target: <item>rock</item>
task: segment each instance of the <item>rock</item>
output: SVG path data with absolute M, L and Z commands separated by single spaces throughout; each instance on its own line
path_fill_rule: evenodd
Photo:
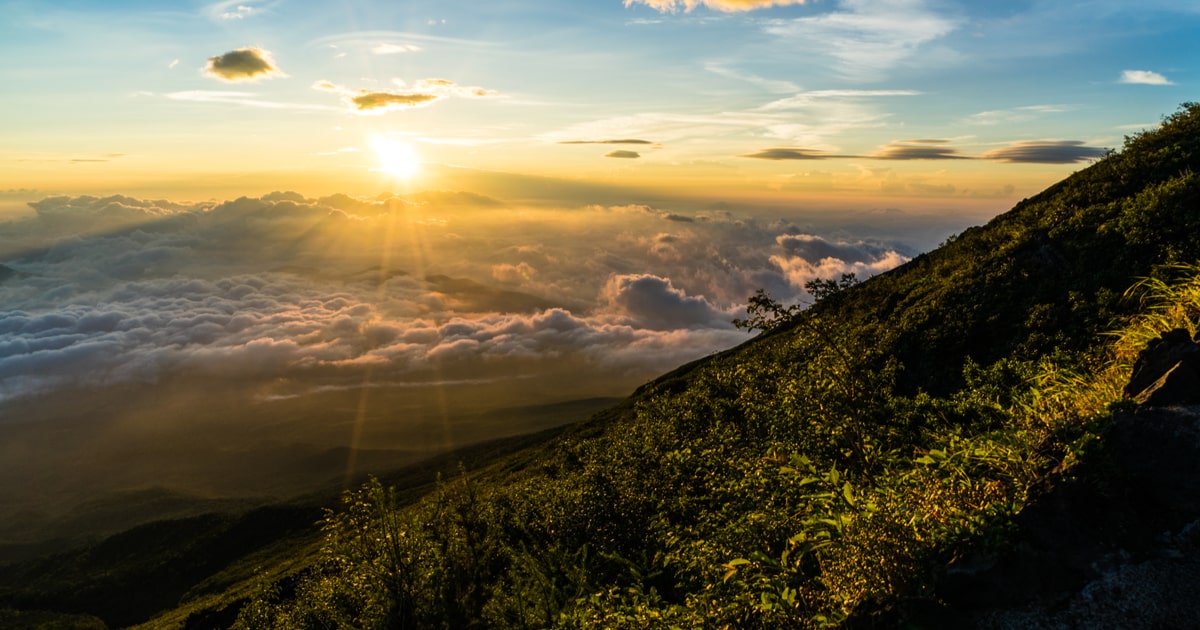
M 1153 340 L 1139 353 L 1129 382 L 1124 389 L 1124 397 L 1136 399 L 1140 404 L 1159 406 L 1200 402 L 1200 345 L 1195 342 L 1187 330 L 1177 329 L 1160 334 L 1160 339 Z
M 1195 404 L 1200 403 L 1200 374 L 1193 366 L 1194 362 L 1185 359 L 1177 362 L 1156 381 L 1144 389 L 1133 398 L 1141 405 L 1151 407 L 1162 406 Z
M 931 627 L 1020 628 L 1157 628 L 1200 627 L 1200 406 L 1173 405 L 1168 407 L 1140 406 L 1134 412 L 1118 412 L 1102 435 L 1103 455 L 1087 459 L 1066 475 L 1056 474 L 1047 479 L 1016 518 L 1016 543 L 1007 549 L 962 558 L 942 569 L 934 592 L 946 608 L 932 611 L 907 610 L 908 618 Z

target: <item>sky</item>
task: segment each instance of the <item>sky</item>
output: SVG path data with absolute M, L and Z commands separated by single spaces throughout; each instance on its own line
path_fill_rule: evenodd
M 13 208 L 46 193 L 138 194 L 175 199 L 204 199 L 293 189 L 307 195 L 368 195 L 399 188 L 498 190 L 497 175 L 533 176 L 614 189 L 626 200 L 706 198 L 776 207 L 823 202 L 832 207 L 890 205 L 970 209 L 994 214 L 1080 167 L 1194 96 L 1200 7 L 1176 0 L 1020 0 L 1002 3 L 925 0 L 695 0 L 326 2 L 298 0 L 196 2 L 0 1 L 0 76 L 6 87 L 0 106 L 0 187 Z
M 1200 6 L 1172 1 L 937 2 L 930 0 L 589 0 L 585 2 L 317 2 L 282 0 L 205 3 L 130 1 L 0 2 L 0 411 L 0 543 L 29 536 L 103 493 L 159 486 L 213 497 L 283 495 L 457 446 L 581 420 L 656 376 L 749 339 L 732 324 L 758 288 L 786 304 L 807 304 L 809 280 L 884 273 L 1082 168 L 1195 97 Z

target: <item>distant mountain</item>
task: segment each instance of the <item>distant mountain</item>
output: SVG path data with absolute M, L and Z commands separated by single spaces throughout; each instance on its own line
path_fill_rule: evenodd
M 1139 346 L 1174 327 L 1194 332 L 1200 312 L 1200 272 L 1184 266 L 1200 259 L 1200 104 L 1186 104 L 1157 129 L 1129 137 L 1121 150 L 891 272 L 832 290 L 812 307 L 797 314 L 764 298 L 756 326 L 766 331 L 741 346 L 682 367 L 642 387 L 633 397 L 579 425 L 531 439 L 523 450 L 478 451 L 460 475 L 448 475 L 436 484 L 369 482 L 323 519 L 319 530 L 266 518 L 247 526 L 247 545 L 220 544 L 227 556 L 200 563 L 194 527 L 142 526 L 72 558 L 11 567 L 0 573 L 0 604 L 92 614 L 113 625 L 151 618 L 150 627 L 339 628 L 362 627 L 900 627 L 906 625 L 987 625 L 989 610 L 1049 610 L 1091 575 L 1022 590 L 1002 604 L 956 599 L 955 586 L 1033 579 L 969 566 L 1004 561 L 1023 548 L 1052 548 L 1070 528 L 1034 527 L 1039 514 L 1074 514 L 1045 506 L 1078 500 L 1094 509 L 1109 496 L 1047 489 L 1071 484 L 1138 492 L 1103 463 L 1140 451 L 1122 447 L 1136 403 L 1120 398 Z M 1112 522 L 1129 536 L 1098 537 L 1090 549 L 1119 564 L 1151 549 L 1180 551 L 1187 563 L 1198 558 L 1183 525 L 1200 519 L 1200 506 L 1186 501 L 1133 502 Z M 193 583 L 164 588 L 156 604 L 117 613 L 61 589 L 87 561 L 103 564 L 103 551 L 117 546 L 133 555 L 119 559 L 124 593 L 157 576 L 155 558 L 191 558 Z M 1200 622 L 1169 601 L 1152 603 L 1161 622 Z M 1138 523 L 1163 524 L 1176 546 L 1156 547 Z M 1138 515 L 1138 504 L 1180 513 Z M 62 594 L 39 598 L 27 585 Z

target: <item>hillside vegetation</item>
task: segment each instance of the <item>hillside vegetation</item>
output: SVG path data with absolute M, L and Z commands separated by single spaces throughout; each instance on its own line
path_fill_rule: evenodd
M 1100 435 L 1113 410 L 1127 406 L 1120 395 L 1138 350 L 1161 332 L 1182 326 L 1194 334 L 1200 311 L 1200 272 L 1188 265 L 1200 259 L 1200 118 L 1200 105 L 1186 104 L 1158 129 L 1127 138 L 1126 146 L 983 226 L 965 231 L 936 250 L 864 283 L 831 283 L 814 306 L 802 311 L 765 309 L 754 325 L 766 331 L 734 350 L 685 366 L 645 386 L 621 406 L 489 467 L 460 469 L 415 503 L 377 480 L 351 493 L 322 519 L 319 550 L 284 569 L 268 566 L 220 603 L 226 619 L 238 628 L 593 628 L 701 627 L 760 628 L 898 624 L 916 611 L 945 606 L 936 589 L 945 565 L 966 554 L 1010 544 L 1016 516 L 1048 475 L 1066 476 L 1104 450 Z M 148 624 L 166 628 L 183 622 L 174 612 Z

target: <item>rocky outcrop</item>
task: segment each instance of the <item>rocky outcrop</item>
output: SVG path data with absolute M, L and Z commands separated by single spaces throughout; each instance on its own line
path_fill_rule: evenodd
M 1154 340 L 1140 353 L 1134 366 L 1132 376 L 1124 391 L 1125 397 L 1133 399 L 1143 406 L 1160 406 L 1190 404 L 1200 404 L 1200 346 L 1186 329 L 1176 329 L 1161 334 L 1159 339 Z
M 982 553 L 955 561 L 941 573 L 936 593 L 943 605 L 912 615 L 918 622 L 937 627 L 1023 628 L 1200 628 L 1200 346 L 1186 330 L 1164 333 L 1140 354 L 1124 394 L 1138 403 L 1136 409 L 1117 412 L 1102 436 L 1102 450 L 1072 471 L 1069 477 L 1052 475 L 1017 518 L 1018 542 L 1004 553 Z

